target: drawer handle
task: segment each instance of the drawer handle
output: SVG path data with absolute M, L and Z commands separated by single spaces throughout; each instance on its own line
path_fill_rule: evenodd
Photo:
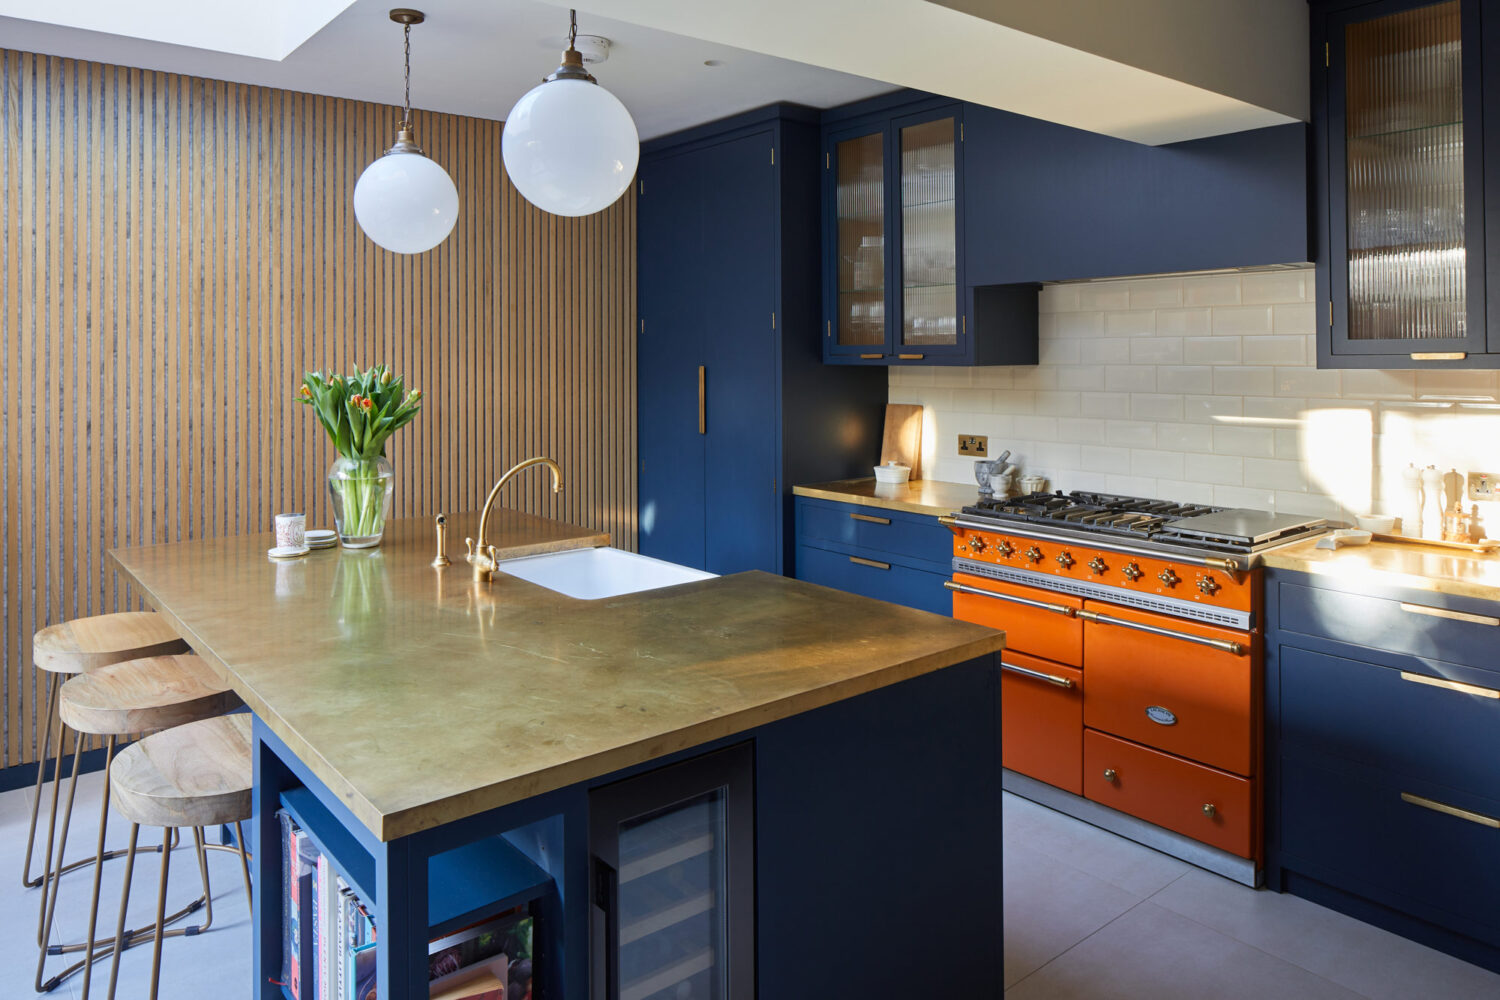
M 1213 803 L 1205 803 L 1202 808 L 1202 811 L 1205 816 L 1211 819 L 1215 817 L 1217 812 L 1216 807 Z
M 1500 618 L 1416 604 L 1401 602 L 1399 606 L 1405 612 L 1488 626 L 1500 627 Z
M 1244 655 L 1246 651 L 1245 645 L 1235 641 L 1215 639 L 1105 615 L 1089 610 L 1079 610 L 1077 616 L 1089 622 L 1118 626 L 1208 646 L 1236 655 Z
M 1104 769 L 1103 776 L 1105 781 L 1109 783 L 1115 783 L 1117 779 L 1117 774 L 1116 770 L 1112 768 Z
M 966 585 L 950 580 L 943 580 L 943 586 L 951 591 L 990 598 L 1037 608 L 1071 617 L 1082 612 L 1069 607 L 1033 599 L 1003 594 Z
M 1070 689 L 1074 687 L 1074 683 L 1072 679 L 1035 670 L 1008 663 L 1002 661 L 1000 665 L 1002 670 L 1043 681 L 1065 689 Z
M 882 570 L 890 570 L 891 564 L 856 556 L 849 556 L 850 563 Z
M 1500 820 L 1481 814 L 1408 793 L 1402 792 L 1400 796 L 1403 801 L 1420 807 L 1469 821 L 1489 828 L 1500 829 Z
M 1500 690 L 1492 689 L 1460 682 L 1437 678 L 1405 671 L 1401 671 L 1400 676 L 1402 680 L 1435 687 L 1473 696 L 1494 699 L 1500 699 Z
M 858 513 L 850 513 L 851 519 L 864 522 L 885 525 L 891 524 L 891 519 L 883 517 L 869 515 Z

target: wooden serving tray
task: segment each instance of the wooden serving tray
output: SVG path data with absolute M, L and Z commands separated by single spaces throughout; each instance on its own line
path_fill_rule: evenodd
M 1412 545 L 1420 545 L 1467 552 L 1473 554 L 1487 554 L 1500 550 L 1500 540 L 1488 539 L 1475 543 L 1455 542 L 1377 533 L 1373 535 L 1373 540 Z

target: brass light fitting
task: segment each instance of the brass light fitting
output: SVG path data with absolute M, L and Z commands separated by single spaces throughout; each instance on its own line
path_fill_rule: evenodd
M 408 8 L 396 8 L 389 11 L 389 16 L 392 21 L 403 26 L 405 70 L 404 81 L 404 99 L 402 116 L 398 124 L 397 137 L 392 146 L 386 151 L 388 155 L 394 153 L 413 153 L 424 155 L 422 149 L 417 145 L 411 119 L 410 84 L 410 32 L 413 25 L 422 24 L 425 20 L 425 12 Z
M 582 53 L 576 48 L 577 30 L 576 10 L 570 9 L 570 25 L 568 37 L 568 47 L 562 54 L 562 60 L 558 69 L 544 78 L 544 82 L 551 82 L 564 79 L 579 80 L 597 84 L 597 80 L 585 69 Z

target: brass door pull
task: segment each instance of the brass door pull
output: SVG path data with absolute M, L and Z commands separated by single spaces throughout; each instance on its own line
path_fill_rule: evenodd
M 1452 610 L 1424 605 L 1401 602 L 1399 606 L 1404 612 L 1489 626 L 1500 627 L 1500 618 Z
M 882 570 L 890 570 L 891 564 L 856 556 L 848 556 L 850 562 L 857 565 L 865 566 Z
M 1033 599 L 999 593 L 970 586 L 950 580 L 943 580 L 943 586 L 951 591 L 1029 606 L 1071 617 L 1078 613 L 1072 608 L 1065 605 L 1054 604 Z
M 882 359 L 885 355 L 878 353 L 863 353 L 859 355 L 859 358 L 867 360 L 875 360 Z
M 883 517 L 869 515 L 858 513 L 850 513 L 850 517 L 855 520 L 870 523 L 885 525 L 891 524 L 891 519 Z
M 1464 694 L 1491 699 L 1500 699 L 1500 690 L 1417 674 L 1401 670 L 1400 675 L 1402 680 L 1444 689 Z
M 700 365 L 698 369 L 698 431 L 700 435 L 706 434 L 706 366 Z
M 925 358 L 925 354 L 915 353 L 909 354 L 898 354 L 897 356 L 898 360 L 921 360 Z
M 1500 820 L 1486 815 L 1470 811 L 1406 792 L 1402 792 L 1400 796 L 1403 801 L 1416 806 L 1495 829 L 1500 829 Z
M 1069 678 L 1050 674 L 1001 661 L 1000 665 L 1002 670 L 1030 678 L 1040 680 L 1061 688 L 1070 689 L 1074 687 L 1074 681 Z

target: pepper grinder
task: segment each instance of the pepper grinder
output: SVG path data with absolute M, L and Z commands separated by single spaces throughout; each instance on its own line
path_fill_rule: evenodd
M 1402 517 L 1401 533 L 1408 537 L 1421 537 L 1422 529 L 1423 495 L 1422 488 L 1421 471 L 1411 463 L 1401 472 L 1406 496 L 1406 507 Z
M 445 514 L 439 513 L 435 518 L 436 540 L 436 555 L 430 566 L 441 569 L 451 565 L 451 561 L 446 554 L 446 543 L 447 527 Z
M 1429 539 L 1441 539 L 1444 510 L 1442 496 L 1444 474 L 1434 466 L 1430 465 L 1422 470 L 1423 501 L 1422 518 L 1420 536 Z

